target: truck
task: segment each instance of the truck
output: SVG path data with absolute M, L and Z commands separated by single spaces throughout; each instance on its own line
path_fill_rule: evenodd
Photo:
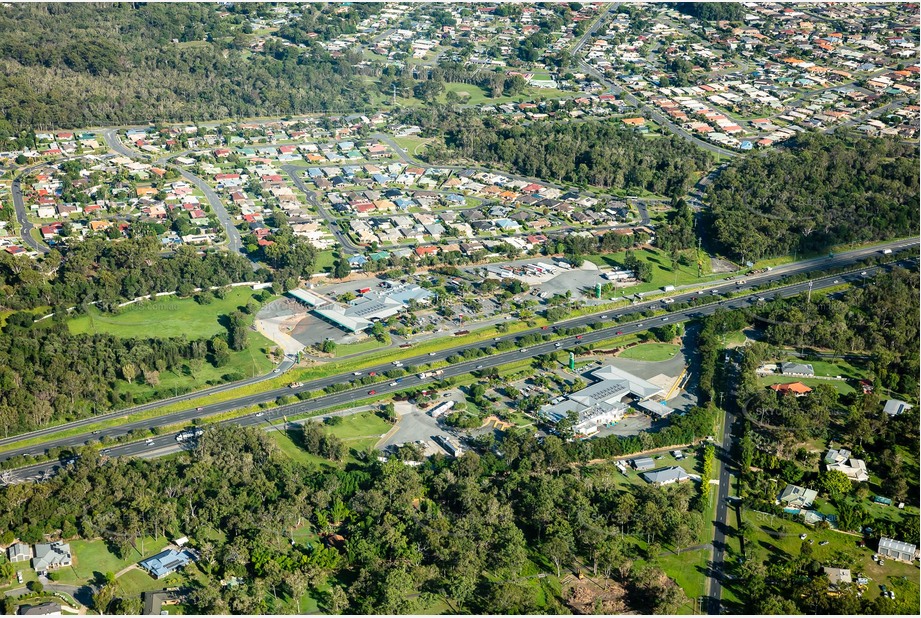
M 675 286 L 673 285 L 666 285 L 661 288 L 663 292 L 671 292 L 675 290 Z
M 199 437 L 203 434 L 203 429 L 199 427 L 192 427 L 179 432 L 176 436 L 176 441 L 181 443 L 186 441 L 195 439 Z
M 362 287 L 364 288 L 359 288 L 358 291 L 359 294 L 365 294 L 371 291 L 371 288 L 369 287 Z
M 429 377 L 434 377 L 443 375 L 444 371 L 439 369 L 434 371 L 428 372 L 422 372 L 418 374 L 418 379 L 425 379 Z
M 293 382 L 289 384 L 289 388 L 293 388 L 291 389 L 297 388 L 302 386 L 304 384 L 301 382 Z

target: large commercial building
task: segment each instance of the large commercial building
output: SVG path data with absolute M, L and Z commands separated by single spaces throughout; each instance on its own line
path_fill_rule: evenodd
M 587 436 L 596 433 L 601 427 L 615 423 L 622 419 L 628 408 L 628 404 L 642 402 L 664 392 L 659 386 L 612 366 L 606 366 L 595 370 L 591 375 L 599 381 L 546 407 L 541 410 L 542 417 L 552 423 L 556 423 L 573 413 L 578 417 L 573 429 L 576 435 Z
M 314 314 L 351 333 L 362 331 L 370 327 L 376 322 L 385 320 L 405 310 L 412 301 L 422 304 L 427 304 L 433 293 L 415 285 L 397 285 L 385 290 L 372 290 L 347 303 L 340 303 L 311 291 L 299 289 L 289 291 L 289 295 L 311 308 Z

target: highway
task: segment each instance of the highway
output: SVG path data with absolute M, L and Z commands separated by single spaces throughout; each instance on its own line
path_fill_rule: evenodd
M 351 382 L 355 377 L 351 372 L 308 382 L 297 388 L 281 388 L 195 409 L 186 410 L 101 430 L 96 434 L 85 433 L 76 436 L 50 439 L 40 446 L 21 448 L 6 451 L 0 457 L 7 459 L 18 454 L 40 454 L 51 447 L 77 447 L 92 439 L 100 439 L 105 436 L 113 438 L 124 435 L 133 429 L 140 430 L 190 422 L 194 419 L 273 401 L 281 396 L 322 389 L 326 386 Z M 627 334 L 644 331 L 666 323 L 680 322 L 709 315 L 721 307 L 731 309 L 746 306 L 754 302 L 754 296 L 744 298 L 718 301 L 662 316 L 609 327 L 586 333 L 579 340 L 570 337 L 460 363 L 445 368 L 444 377 L 463 375 L 480 368 L 494 367 L 522 358 L 527 358 L 569 347 L 608 339 L 618 333 Z M 424 383 L 414 376 L 406 376 L 397 385 L 391 382 L 359 387 L 269 411 L 259 418 L 251 415 L 230 422 L 247 425 L 288 414 L 304 414 L 368 398 L 371 390 L 382 398 L 391 393 Z M 777 267 L 773 272 L 747 277 L 744 282 L 722 282 L 707 289 L 723 294 L 745 291 L 773 280 L 779 275 Z M 402 360 L 403 366 L 413 366 L 442 360 L 471 347 L 464 344 L 422 356 Z M 843 267 L 879 251 L 884 247 L 879 246 L 823 259 L 828 267 Z M 848 275 L 831 275 L 814 279 L 814 291 L 835 285 L 834 281 L 853 281 L 861 279 L 859 272 Z M 771 298 L 778 294 L 784 297 L 792 296 L 808 289 L 808 283 L 804 282 L 758 293 Z M 649 301 L 607 312 L 609 318 L 661 306 L 660 301 Z M 113 454 L 142 454 L 150 450 L 136 443 L 111 448 Z M 558 323 L 560 327 L 586 326 L 599 321 L 598 314 Z M 380 374 L 395 368 L 391 363 L 362 369 L 363 375 Z M 890 243 L 893 249 L 918 245 L 918 239 Z M 702 295 L 695 292 L 674 295 L 676 302 L 686 301 Z M 808 269 L 797 265 L 790 265 L 785 274 L 794 274 Z M 512 339 L 528 334 L 545 332 L 541 329 L 533 329 L 504 339 Z M 35 432 L 17 437 L 24 440 Z M 482 347 L 488 347 L 492 342 L 483 342 Z

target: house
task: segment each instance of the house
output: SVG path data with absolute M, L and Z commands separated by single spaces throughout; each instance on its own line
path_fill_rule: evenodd
M 173 549 L 168 549 L 152 557 L 140 562 L 139 565 L 150 573 L 150 575 L 156 579 L 160 579 L 174 573 L 196 559 L 195 556 L 189 550 L 185 550 L 178 552 Z
M 828 578 L 832 586 L 836 588 L 841 584 L 848 584 L 852 583 L 852 577 L 849 569 L 827 567 L 823 567 L 825 574 Z
M 885 413 L 891 416 L 895 416 L 900 414 L 903 412 L 913 408 L 913 406 L 903 401 L 894 399 L 886 400 L 886 402 L 883 409 Z
M 32 549 L 29 545 L 22 543 L 15 543 L 8 548 L 7 551 L 8 558 L 11 563 L 23 562 L 27 562 L 32 559 L 33 555 Z
M 640 458 L 632 459 L 631 464 L 635 470 L 639 471 L 650 470 L 654 468 L 655 464 L 653 459 L 649 457 L 644 457 Z
M 37 571 L 45 571 L 65 566 L 70 566 L 72 563 L 72 557 L 70 545 L 59 541 L 46 544 L 36 544 L 32 566 Z
M 778 496 L 778 500 L 790 507 L 807 508 L 812 505 L 817 496 L 817 491 L 808 489 L 790 484 L 789 483 Z
M 905 562 L 912 562 L 916 556 L 917 550 L 916 545 L 910 543 L 898 541 L 885 537 L 880 537 L 877 554 L 897 560 Z
M 869 475 L 867 471 L 865 462 L 863 460 L 852 458 L 849 450 L 845 449 L 830 449 L 825 458 L 826 466 L 828 470 L 836 470 L 845 474 L 850 480 L 858 482 L 864 482 L 869 479 Z
M 796 376 L 813 377 L 815 376 L 814 367 L 810 364 L 806 364 L 787 362 L 783 362 L 781 365 L 781 373 L 784 375 Z
M 361 268 L 369 261 L 364 256 L 360 255 L 356 255 L 348 258 L 347 260 L 351 268 Z
M 24 605 L 20 607 L 17 613 L 19 615 L 35 615 L 58 616 L 62 616 L 62 607 L 59 603 L 53 602 L 47 602 L 36 605 Z
M 791 383 L 770 385 L 769 388 L 781 394 L 787 394 L 791 393 L 798 397 L 805 395 L 813 390 L 800 382 L 795 382 Z
M 669 467 L 645 473 L 640 476 L 649 483 L 658 486 L 662 486 L 678 482 L 683 482 L 691 478 L 683 468 L 676 466 Z

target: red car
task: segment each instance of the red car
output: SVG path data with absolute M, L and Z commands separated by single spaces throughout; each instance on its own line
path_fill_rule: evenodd
M 583 337 L 580 335 L 576 337 L 577 340 L 581 340 Z
M 548 328 L 548 326 L 544 326 L 543 328 L 542 326 L 542 330 L 547 330 Z
M 624 333 L 621 331 L 617 331 L 616 333 L 617 335 L 621 335 Z
M 374 395 L 376 394 L 376 390 L 371 390 L 367 392 L 370 395 Z
M 367 375 L 371 376 L 375 376 L 376 374 L 376 372 L 371 372 Z

